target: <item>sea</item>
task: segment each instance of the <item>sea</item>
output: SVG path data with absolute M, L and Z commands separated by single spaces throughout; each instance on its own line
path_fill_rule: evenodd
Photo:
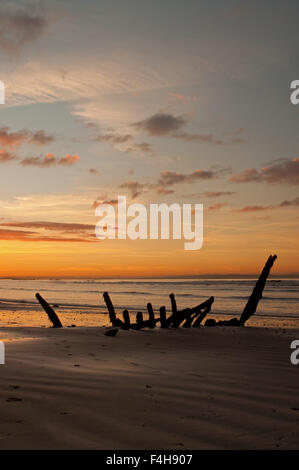
M 104 290 L 109 293 L 116 311 L 121 315 L 124 309 L 128 309 L 129 313 L 134 315 L 139 311 L 146 312 L 146 303 L 151 302 L 155 312 L 159 313 L 159 307 L 164 305 L 169 313 L 170 309 L 169 293 L 175 293 L 178 309 L 196 306 L 211 296 L 215 298 L 211 313 L 216 317 L 221 315 L 236 316 L 240 315 L 255 285 L 256 279 L 242 279 L 238 278 L 226 279 L 185 279 L 0 279 L 0 326 L 4 323 L 10 312 L 18 312 L 18 319 L 22 313 L 22 323 L 30 325 L 30 313 L 35 312 L 40 313 L 44 323 L 44 314 L 35 297 L 35 293 L 39 292 L 55 310 L 65 316 L 69 315 L 73 322 L 87 316 L 93 319 L 92 323 L 101 325 L 107 321 L 107 311 L 103 296 Z M 266 286 L 255 316 L 266 319 L 290 319 L 299 326 L 299 279 L 268 279 Z M 12 325 L 17 323 L 10 321 Z

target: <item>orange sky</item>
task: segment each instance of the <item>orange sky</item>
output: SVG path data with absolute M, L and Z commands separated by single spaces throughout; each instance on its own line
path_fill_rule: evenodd
M 218 274 L 253 274 L 259 272 L 270 253 L 279 255 L 272 272 L 278 275 L 299 274 L 298 245 L 299 169 L 298 146 L 298 108 L 290 102 L 290 82 L 298 78 L 298 50 L 293 38 L 298 36 L 297 16 L 289 4 L 277 3 L 270 12 L 257 2 L 248 2 L 244 8 L 236 9 L 232 2 L 204 2 L 191 0 L 187 9 L 183 2 L 159 2 L 88 1 L 88 9 L 83 1 L 62 1 L 33 10 L 22 1 L 0 5 L 1 26 L 0 37 L 1 80 L 5 86 L 5 104 L 0 104 L 0 228 L 1 276 L 84 277 L 191 276 Z M 183 241 L 94 240 L 95 207 L 102 202 L 115 203 L 119 195 L 125 195 L 129 203 L 204 204 L 204 240 L 202 250 L 184 251 Z

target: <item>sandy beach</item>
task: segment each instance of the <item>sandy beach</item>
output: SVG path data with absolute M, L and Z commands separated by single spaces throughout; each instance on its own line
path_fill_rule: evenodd
M 290 363 L 290 342 L 299 338 L 299 329 L 250 327 L 230 327 L 166 330 L 122 331 L 115 337 L 104 336 L 105 327 L 83 327 L 58 329 L 31 327 L 1 328 L 1 340 L 5 342 L 6 364 L 0 366 L 0 449 L 266 449 L 297 449 L 299 445 L 299 400 L 298 395 L 299 369 Z

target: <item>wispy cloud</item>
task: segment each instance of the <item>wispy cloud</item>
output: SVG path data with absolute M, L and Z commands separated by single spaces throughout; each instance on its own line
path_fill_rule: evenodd
M 74 155 L 68 154 L 63 157 L 59 158 L 55 157 L 51 152 L 43 157 L 27 157 L 21 160 L 20 161 L 20 165 L 25 166 L 37 166 L 41 168 L 47 168 L 53 166 L 59 165 L 64 166 L 71 166 L 78 162 L 80 159 L 79 155 Z
M 180 173 L 172 171 L 165 170 L 160 172 L 160 175 L 155 182 L 149 183 L 141 183 L 137 181 L 127 181 L 121 184 L 120 188 L 124 189 L 128 189 L 133 199 L 145 192 L 150 191 L 154 191 L 160 195 L 166 195 L 174 193 L 174 190 L 168 188 L 172 186 L 183 183 L 191 183 L 200 180 L 208 180 L 218 178 L 218 174 L 217 171 L 209 170 L 202 170 L 198 169 L 191 173 L 187 174 Z
M 154 152 L 151 144 L 146 142 L 139 143 L 134 141 L 134 136 L 130 134 L 110 133 L 98 135 L 93 139 L 98 142 L 110 143 L 114 147 L 123 152 L 128 153 L 143 153 L 147 154 L 154 155 Z M 129 144 L 129 146 L 126 145 Z
M 129 134 L 125 134 L 121 135 L 122 134 L 118 134 L 108 133 L 110 134 L 97 135 L 94 140 L 100 142 L 107 142 L 115 144 L 121 144 L 126 143 L 130 140 L 132 140 L 133 136 Z
M 70 238 L 72 237 L 54 237 L 43 235 L 38 234 L 38 232 L 34 232 L 30 231 L 20 230 L 0 229 L 0 240 L 13 241 L 39 242 L 53 242 L 76 243 L 89 243 L 93 241 L 92 238 L 76 237 Z
M 177 102 L 195 102 L 198 100 L 196 96 L 193 96 L 187 95 L 183 93 L 170 93 L 172 92 L 168 93 L 168 94 L 171 99 Z
M 93 202 L 92 207 L 94 209 L 96 209 L 99 205 L 106 204 L 114 206 L 118 204 L 118 199 L 106 199 L 98 198 Z
M 217 137 L 211 133 L 207 134 L 194 133 L 182 132 L 177 132 L 172 134 L 172 137 L 188 142 L 197 142 L 201 143 L 219 145 L 219 146 L 226 145 L 241 144 L 246 142 L 246 140 L 239 137 L 234 136 L 225 140 Z
M 288 160 L 284 160 L 279 163 L 270 165 L 265 167 L 260 170 L 253 168 L 248 169 L 240 173 L 233 174 L 228 180 L 236 183 L 259 182 L 276 183 L 298 185 L 299 183 L 299 157 Z
M 73 223 L 69 223 L 46 221 L 21 221 L 17 222 L 6 222 L 0 223 L 0 226 L 5 227 L 29 228 L 42 229 L 53 231 L 78 232 L 94 230 L 94 225 L 89 224 Z
M 191 182 L 198 180 L 204 180 L 213 179 L 218 177 L 217 171 L 207 170 L 202 170 L 198 169 L 191 173 L 187 174 L 180 173 L 172 171 L 162 171 L 158 180 L 158 183 L 162 186 L 168 186 L 180 183 Z
M 153 156 L 154 154 L 155 153 L 151 144 L 146 142 L 142 142 L 140 143 L 134 143 L 128 147 L 123 150 L 127 153 L 132 153 L 139 152 L 147 154 Z
M 203 195 L 204 196 L 208 198 L 215 198 L 224 196 L 228 196 L 236 194 L 235 192 L 227 191 L 213 191 L 215 192 L 209 191 L 211 192 L 206 192 L 202 193 Z
M 227 206 L 227 203 L 216 203 L 208 207 L 208 211 L 218 211 L 222 209 L 223 207 Z
M 4 149 L 0 149 L 0 163 L 5 163 L 14 160 L 16 160 L 17 157 L 16 156 L 14 153 L 7 151 Z
M 10 128 L 6 126 L 0 128 L 0 144 L 4 147 L 16 148 L 24 144 L 28 144 L 40 146 L 48 144 L 54 141 L 55 137 L 52 135 L 48 134 L 43 130 L 41 130 L 34 132 L 25 129 L 15 132 L 10 132 Z
M 120 188 L 123 189 L 128 189 L 131 194 L 132 198 L 134 199 L 144 191 L 144 189 L 148 188 L 150 186 L 146 183 L 140 183 L 136 181 L 126 181 L 120 185 Z
M 298 207 L 299 205 L 299 197 L 296 198 L 292 200 L 285 200 L 278 204 L 272 205 L 259 205 L 245 206 L 240 209 L 238 209 L 238 212 L 246 213 L 251 212 L 258 212 L 276 209 L 292 207 Z

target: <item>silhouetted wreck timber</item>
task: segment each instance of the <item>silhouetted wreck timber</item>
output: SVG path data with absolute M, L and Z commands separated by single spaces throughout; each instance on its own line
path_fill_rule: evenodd
M 161 328 L 167 328 L 166 315 L 166 308 L 165 306 L 161 306 L 160 309 L 160 324 Z
M 177 306 L 174 294 L 173 293 L 169 295 L 171 303 L 172 311 L 172 313 L 174 316 L 177 315 Z
M 113 304 L 108 293 L 104 292 L 103 296 L 107 306 L 109 317 L 113 327 L 119 327 L 123 329 L 130 329 L 139 330 L 146 327 L 153 328 L 160 322 L 162 328 L 169 328 L 170 326 L 175 328 L 179 327 L 181 323 L 185 322 L 183 326 L 187 328 L 200 326 L 201 322 L 210 310 L 215 298 L 211 297 L 206 301 L 192 308 L 188 308 L 181 310 L 177 310 L 177 308 L 174 294 L 170 295 L 172 306 L 172 314 L 167 318 L 165 305 L 160 308 L 160 317 L 156 319 L 151 302 L 147 304 L 147 308 L 149 316 L 147 320 L 143 319 L 143 312 L 137 312 L 136 317 L 136 322 L 131 324 L 128 310 L 123 310 L 123 321 L 117 318 Z
M 143 313 L 141 312 L 137 312 L 136 317 L 136 323 L 138 324 L 142 324 L 143 322 Z
M 106 303 L 112 325 L 125 329 L 131 328 L 137 330 L 147 327 L 152 328 L 160 321 L 161 328 L 168 328 L 170 327 L 177 328 L 181 325 L 185 328 L 196 328 L 200 326 L 207 315 L 211 310 L 214 300 L 213 296 L 195 307 L 178 310 L 174 293 L 169 294 L 172 312 L 170 316 L 167 318 L 165 306 L 160 307 L 160 317 L 156 319 L 151 302 L 147 304 L 147 308 L 149 316 L 149 320 L 144 320 L 142 311 L 137 313 L 135 323 L 130 323 L 129 313 L 126 309 L 123 313 L 124 321 L 117 318 L 113 305 L 108 293 L 104 292 L 103 296 Z M 240 318 L 233 318 L 229 320 L 221 320 L 217 322 L 214 318 L 206 320 L 205 326 L 244 326 L 246 321 L 255 313 L 259 301 L 262 297 L 263 290 L 271 269 L 277 257 L 271 255 L 268 259 L 241 315 Z
M 209 298 L 210 302 L 209 304 L 208 301 L 207 301 L 205 310 L 201 313 L 199 314 L 195 314 L 193 318 L 194 320 L 192 324 L 193 329 L 194 328 L 199 327 L 204 319 L 210 311 L 213 303 L 214 302 L 214 298 L 213 296 Z
M 239 320 L 238 318 L 233 318 L 229 320 L 221 320 L 217 322 L 211 318 L 205 322 L 205 326 L 217 326 L 215 325 L 224 326 L 244 326 L 246 321 L 255 313 L 259 302 L 262 297 L 262 294 L 268 277 L 270 273 L 272 267 L 274 263 L 277 258 L 277 255 L 270 255 L 255 285 L 251 295 L 248 300 Z
M 62 323 L 60 321 L 58 316 L 53 309 L 39 293 L 36 293 L 36 298 L 47 314 L 49 318 L 52 323 L 54 328 L 60 328 L 62 327 Z
M 156 323 L 160 322 L 160 318 L 155 319 L 153 309 L 151 314 L 148 320 L 143 320 L 143 312 L 137 312 L 136 319 L 136 323 L 131 323 L 129 314 L 128 310 L 123 310 L 123 315 L 124 321 L 118 318 L 117 317 L 114 307 L 108 292 L 104 292 L 103 296 L 108 310 L 110 321 L 113 327 L 119 327 L 123 329 L 127 329 L 131 328 L 137 330 L 147 327 L 152 328 L 156 325 Z
M 155 318 L 153 308 L 151 303 L 148 303 L 147 306 L 147 308 L 149 316 L 150 328 L 154 328 L 156 326 L 155 323 Z
M 198 317 L 204 318 L 211 309 L 211 307 L 214 301 L 214 297 L 210 297 L 208 300 L 192 308 L 188 308 L 181 310 L 176 310 L 176 313 L 173 313 L 169 319 L 167 319 L 167 324 L 175 328 L 179 327 L 181 323 L 185 322 L 183 326 L 186 327 L 192 327 L 190 326 L 196 327 L 199 326 L 202 320 L 198 321 L 195 326 L 193 324 L 194 320 Z M 201 311 L 205 308 L 205 313 Z M 174 296 L 172 293 L 172 297 L 174 300 Z
M 110 319 L 111 322 L 113 327 L 121 327 L 123 326 L 123 322 L 119 319 L 116 316 L 115 310 L 109 295 L 106 291 L 103 293 L 103 297 L 107 307 Z
M 130 318 L 129 313 L 127 309 L 126 308 L 123 312 L 123 324 L 122 328 L 125 329 L 129 329 L 130 327 Z
M 262 294 L 268 277 L 270 273 L 272 267 L 276 259 L 277 259 L 277 255 L 270 255 L 264 267 L 249 299 L 241 315 L 240 320 L 240 324 L 244 327 L 245 322 L 255 313 L 260 299 L 262 298 Z

